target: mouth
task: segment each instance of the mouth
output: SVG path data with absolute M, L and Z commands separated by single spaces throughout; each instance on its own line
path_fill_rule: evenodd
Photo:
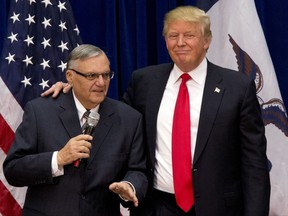
M 178 50 L 173 52 L 177 53 L 175 54 L 188 54 L 190 52 L 187 50 Z
M 181 53 L 181 54 L 185 53 L 189 53 L 191 51 L 189 50 L 174 50 L 175 53 Z
M 106 92 L 103 90 L 91 90 L 90 92 L 94 94 L 102 94 Z

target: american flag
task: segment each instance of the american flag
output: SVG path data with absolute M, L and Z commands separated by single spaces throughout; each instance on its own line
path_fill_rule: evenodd
M 9 20 L 6 40 L 5 38 L 0 64 L 0 160 L 1 164 L 0 173 L 0 215 L 7 216 L 16 216 L 21 215 L 26 188 L 14 188 L 7 183 L 3 174 L 2 165 L 14 138 L 14 132 L 22 120 L 23 108 L 28 101 L 39 96 L 43 91 L 48 89 L 55 82 L 61 80 L 65 81 L 65 73 L 66 63 L 68 55 L 73 48 L 82 43 L 79 34 L 79 30 L 75 22 L 69 1 L 65 0 L 12 0 L 10 4 Z

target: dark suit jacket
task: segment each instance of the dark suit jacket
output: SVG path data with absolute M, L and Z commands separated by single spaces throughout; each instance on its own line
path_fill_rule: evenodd
M 39 98 L 28 103 L 25 109 L 23 121 L 16 132 L 14 142 L 3 165 L 5 177 L 10 184 L 16 186 L 28 186 L 27 193 L 23 210 L 23 215 L 76 216 L 84 215 L 119 216 L 119 209 L 120 199 L 118 195 L 110 191 L 108 187 L 112 182 L 125 180 L 130 182 L 135 186 L 138 199 L 142 199 L 146 192 L 147 186 L 147 178 L 145 174 L 146 162 L 144 152 L 142 118 L 141 114 L 126 104 L 107 98 L 101 103 L 99 111 L 100 120 L 93 134 L 92 149 L 90 153 L 90 158 L 86 161 L 86 165 L 76 168 L 71 165 L 64 166 L 64 176 L 52 178 L 51 173 L 51 160 L 53 151 L 59 150 L 67 143 L 69 139 L 81 133 L 81 129 L 77 112 L 72 93 L 60 95 L 57 99 L 47 98 Z
M 266 139 L 264 133 L 264 127 L 261 116 L 260 108 L 256 97 L 254 81 L 250 81 L 246 76 L 241 73 L 222 68 L 208 62 L 207 76 L 204 91 L 200 116 L 199 125 L 192 170 L 195 199 L 196 216 L 224 216 L 228 215 L 263 216 L 268 215 L 269 208 L 270 186 L 269 176 L 266 153 Z M 164 64 L 156 66 L 152 66 L 134 71 L 129 87 L 124 95 L 123 100 L 141 112 L 144 116 L 148 154 L 148 162 L 152 183 L 154 172 L 155 162 L 156 128 L 157 115 L 165 87 L 171 71 L 173 64 Z M 149 208 L 143 206 L 142 212 Z M 140 215 L 139 211 L 134 215 Z M 215 91 L 216 87 L 220 91 Z

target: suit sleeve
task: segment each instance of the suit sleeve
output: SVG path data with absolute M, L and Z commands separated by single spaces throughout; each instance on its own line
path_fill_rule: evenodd
M 144 152 L 143 133 L 143 127 L 142 118 L 139 118 L 138 121 L 137 126 L 135 130 L 133 141 L 131 148 L 128 164 L 128 171 L 125 176 L 123 180 L 123 181 L 127 181 L 131 183 L 134 187 L 136 191 L 136 195 L 139 200 L 143 199 L 146 193 L 148 185 L 148 182 L 146 174 L 146 157 Z
M 35 115 L 35 111 L 31 103 L 27 103 L 24 111 L 23 120 L 17 129 L 15 134 L 15 138 L 13 143 L 3 164 L 4 175 L 9 183 L 14 186 L 29 186 L 34 185 L 49 184 L 53 183 L 53 180 L 51 170 L 51 161 L 53 152 L 45 152 L 39 153 L 38 149 L 39 147 L 37 141 L 38 134 L 37 127 L 37 123 Z
M 242 154 L 242 182 L 244 202 L 244 216 L 269 215 L 270 187 L 270 183 L 268 167 L 268 160 L 266 154 L 266 146 L 265 129 L 262 118 L 260 106 L 256 94 L 254 81 L 252 80 L 248 87 L 242 104 L 240 118 L 241 148 Z

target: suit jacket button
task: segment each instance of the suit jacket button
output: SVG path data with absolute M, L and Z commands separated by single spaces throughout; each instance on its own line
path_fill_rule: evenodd
M 86 199 L 85 195 L 81 195 L 81 199 L 85 200 Z

